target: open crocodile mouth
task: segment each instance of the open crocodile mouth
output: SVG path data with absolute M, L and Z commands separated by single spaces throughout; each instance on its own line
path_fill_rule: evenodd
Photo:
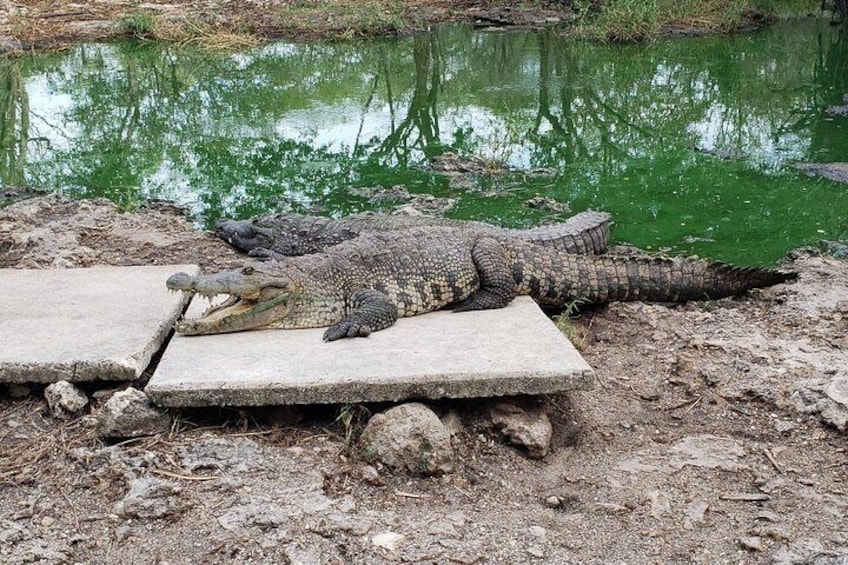
M 206 288 L 202 280 L 183 273 L 177 273 L 168 279 L 167 285 L 170 290 L 177 292 L 181 291 L 192 296 L 199 295 L 209 301 L 210 305 L 203 314 L 196 318 L 184 318 L 176 323 L 176 332 L 188 335 L 195 335 L 225 333 L 266 327 L 285 317 L 291 308 L 293 294 L 286 289 L 273 285 L 263 286 L 249 292 L 237 292 L 230 288 L 218 289 Z M 222 302 L 215 304 L 220 295 L 226 297 Z

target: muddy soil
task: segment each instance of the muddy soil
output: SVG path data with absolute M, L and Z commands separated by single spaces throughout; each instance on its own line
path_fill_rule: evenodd
M 51 416 L 38 388 L 3 390 L 0 406 L 0 562 L 19 563 L 466 563 L 848 563 L 848 262 L 803 249 L 792 253 L 785 266 L 799 271 L 798 282 L 753 292 L 741 298 L 673 306 L 621 302 L 583 314 L 576 322 L 586 337 L 583 355 L 598 373 L 593 391 L 531 399 L 543 407 L 554 424 L 552 452 L 536 461 L 503 441 L 488 425 L 487 399 L 431 403 L 440 415 L 453 410 L 462 426 L 453 439 L 457 470 L 442 477 L 426 478 L 366 467 L 352 442 L 365 416 L 386 406 L 356 407 L 337 420 L 338 407 L 288 409 L 184 411 L 170 434 L 107 445 L 94 432 L 94 416 L 108 393 L 94 391 L 90 413 L 64 422 Z M 243 259 L 207 233 L 197 232 L 173 207 L 160 203 L 126 214 L 104 200 L 77 201 L 51 195 L 20 202 L 0 211 L 0 266 L 6 268 L 70 268 L 98 264 L 126 265 L 198 262 L 207 270 L 240 263 Z

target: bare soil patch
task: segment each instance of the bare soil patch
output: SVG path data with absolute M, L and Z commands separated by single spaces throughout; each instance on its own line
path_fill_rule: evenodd
M 338 420 L 338 408 L 184 411 L 170 434 L 107 446 L 95 436 L 93 417 L 106 395 L 97 392 L 90 414 L 63 422 L 50 415 L 39 389 L 8 388 L 0 401 L 0 561 L 48 563 L 466 563 L 847 563 L 848 549 L 848 263 L 807 250 L 793 253 L 786 264 L 801 273 L 798 282 L 754 292 L 742 298 L 682 305 L 614 304 L 584 314 L 576 322 L 587 336 L 584 357 L 598 371 L 595 391 L 529 400 L 543 406 L 555 425 L 552 452 L 536 461 L 504 443 L 487 421 L 487 400 L 436 403 L 438 413 L 453 411 L 462 425 L 453 440 L 458 470 L 440 478 L 418 478 L 369 468 L 345 439 L 377 406 L 348 408 Z M 105 200 L 73 201 L 53 195 L 20 202 L 0 212 L 0 266 L 7 268 L 69 268 L 98 264 L 163 264 L 196 261 L 209 270 L 241 263 L 241 258 L 207 233 L 193 231 L 189 223 L 163 203 L 123 214 Z

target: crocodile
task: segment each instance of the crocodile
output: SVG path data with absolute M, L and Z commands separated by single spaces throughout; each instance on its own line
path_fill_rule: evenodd
M 166 282 L 168 289 L 211 297 L 218 294 L 229 295 L 223 304 L 212 307 L 198 319 L 183 319 L 176 324 L 176 332 L 188 335 L 214 334 L 253 329 L 326 327 L 324 341 L 361 336 L 390 327 L 399 317 L 414 316 L 449 306 L 458 312 L 506 307 L 516 295 L 529 295 L 542 305 L 562 307 L 575 300 L 596 303 L 616 300 L 677 301 L 716 299 L 794 279 L 796 274 L 767 268 L 741 267 L 701 259 L 598 256 L 574 254 L 505 236 L 484 235 L 459 228 L 427 227 L 400 231 L 363 234 L 320 253 L 247 266 L 239 270 L 194 276 L 176 272 Z
M 599 254 L 605 252 L 609 242 L 610 232 L 610 214 L 603 212 L 587 211 L 578 214 L 560 223 L 523 230 L 503 228 L 482 222 L 457 220 L 430 216 L 396 216 L 381 214 L 360 214 L 335 220 L 327 217 L 284 214 L 262 216 L 246 220 L 223 219 L 217 222 L 214 233 L 241 251 L 245 251 L 257 259 L 281 259 L 286 256 L 296 256 L 320 252 L 365 233 L 403 230 L 418 227 L 431 226 L 450 227 L 498 237 L 512 237 L 574 253 L 589 254 Z

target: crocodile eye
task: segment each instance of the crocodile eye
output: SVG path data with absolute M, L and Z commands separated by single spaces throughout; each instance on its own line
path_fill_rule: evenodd
M 255 270 L 252 266 L 247 266 L 242 269 L 242 274 L 245 275 L 249 275 L 254 274 Z

